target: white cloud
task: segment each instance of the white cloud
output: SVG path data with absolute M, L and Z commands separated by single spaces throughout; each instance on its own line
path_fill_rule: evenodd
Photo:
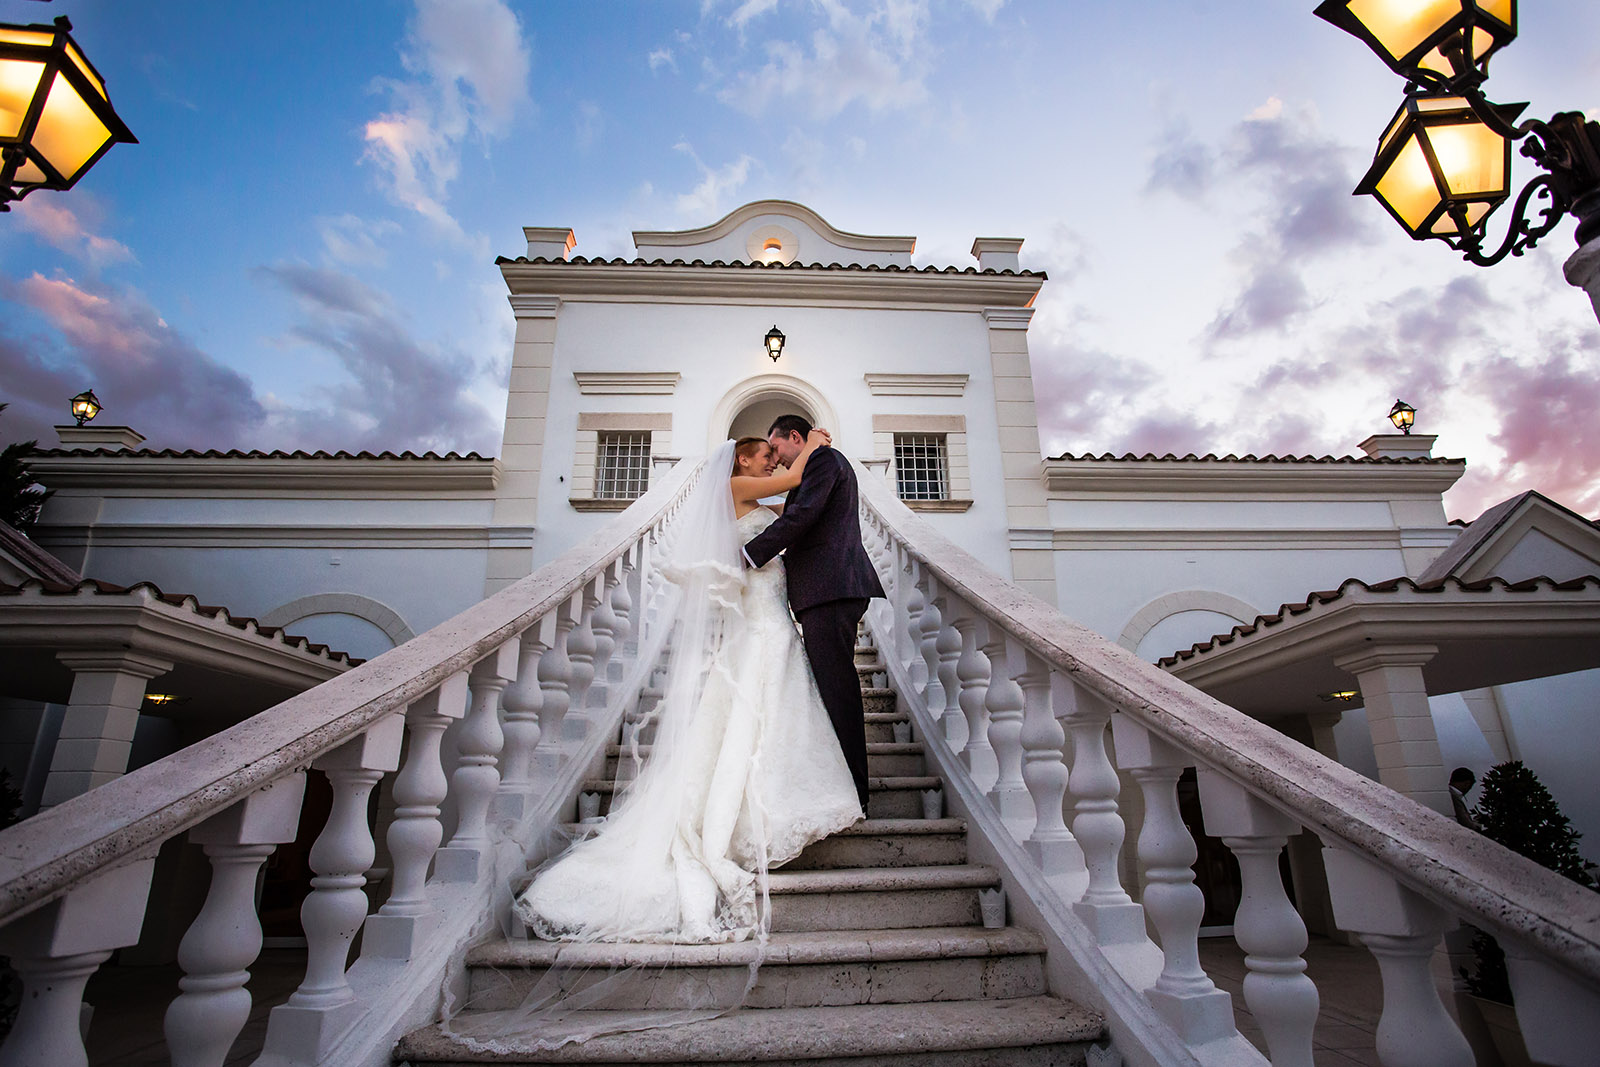
M 585 152 L 592 148 L 602 135 L 604 128 L 604 117 L 599 106 L 591 101 L 581 101 L 578 106 L 575 120 L 575 138 L 578 149 Z
M 500 0 L 418 0 L 402 59 L 413 80 L 380 82 L 394 97 L 395 107 L 366 124 L 367 158 L 376 162 L 388 177 L 391 195 L 401 204 L 423 216 L 450 237 L 475 248 L 486 243 L 480 238 L 469 238 L 446 208 L 447 188 L 459 173 L 463 142 L 471 135 L 482 141 L 504 133 L 528 98 L 529 53 L 517 16 Z
M 90 232 L 91 224 L 55 195 L 35 193 L 18 203 L 13 210 L 22 229 L 97 269 L 119 263 L 137 261 L 129 247 L 113 239 Z M 96 202 L 79 193 L 74 203 L 96 218 L 100 213 Z
M 712 169 L 704 164 L 689 144 L 681 142 L 673 147 L 689 156 L 701 171 L 702 179 L 691 192 L 677 196 L 676 205 L 681 213 L 709 222 L 725 213 L 724 202 L 746 184 L 753 158 L 746 154 L 720 168 Z
M 984 18 L 986 22 L 992 23 L 999 11 L 1005 4 L 1007 0 L 968 0 L 969 5 Z
M 741 72 L 718 95 L 724 103 L 758 116 L 779 100 L 797 100 L 817 118 L 830 118 L 858 101 L 874 113 L 914 107 L 928 97 L 922 78 L 934 48 L 927 35 L 928 7 L 926 0 L 878 0 L 861 15 L 837 0 L 816 0 L 825 22 L 811 33 L 809 43 L 773 39 L 764 46 L 768 61 L 759 69 Z
M 677 72 L 677 65 L 671 48 L 664 46 L 650 52 L 646 58 L 651 72 L 656 72 L 665 67 L 669 67 L 672 71 Z
M 327 255 L 334 262 L 350 265 L 381 267 L 387 263 L 387 251 L 380 243 L 381 239 L 400 230 L 399 224 L 387 219 L 367 220 L 351 214 L 335 217 L 321 217 L 315 221 Z
M 750 21 L 774 10 L 777 6 L 777 0 L 743 0 L 727 19 L 728 23 L 741 31 L 747 26 Z

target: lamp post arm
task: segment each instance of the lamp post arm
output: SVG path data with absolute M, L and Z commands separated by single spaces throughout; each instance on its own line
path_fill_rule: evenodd
M 1462 236 L 1446 241 L 1463 254 L 1463 258 L 1479 266 L 1492 266 L 1510 255 L 1521 256 L 1558 225 L 1569 206 L 1556 187 L 1552 174 L 1539 174 L 1523 188 L 1514 206 L 1513 221 L 1501 245 L 1495 252 L 1486 255 L 1482 252 L 1483 236 L 1482 231 L 1470 228 L 1464 207 L 1457 207 L 1452 211 Z M 1540 209 L 1541 217 L 1536 221 L 1530 219 L 1527 213 L 1530 202 L 1536 194 L 1550 201 Z

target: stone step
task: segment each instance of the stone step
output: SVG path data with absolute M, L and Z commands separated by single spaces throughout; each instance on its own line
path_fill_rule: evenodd
M 878 713 L 892 713 L 896 711 L 896 692 L 891 688 L 879 688 L 863 687 L 863 707 L 865 712 L 869 714 Z
M 888 743 L 869 743 L 867 747 L 869 776 L 913 776 L 923 774 L 925 769 L 924 748 L 920 742 L 902 744 Z M 631 773 L 633 766 L 632 752 L 618 742 L 607 745 L 606 777 L 616 777 L 619 761 L 625 761 Z M 649 760 L 651 745 L 640 743 L 639 755 L 642 760 Z
M 869 798 L 867 817 L 874 819 L 909 819 L 921 817 L 923 811 L 922 791 L 943 787 L 938 776 L 919 775 L 915 776 L 877 776 L 868 778 Z M 618 792 L 618 784 L 614 778 L 592 778 L 584 780 L 580 791 L 597 793 L 601 796 L 600 815 L 609 814 L 613 797 Z
M 769 875 L 773 932 L 901 930 L 925 927 L 962 927 L 981 923 L 978 891 L 999 885 L 998 873 L 991 867 L 965 863 L 943 866 L 918 866 L 895 868 L 779 869 Z
M 1087 1046 L 1105 1035 L 1101 1017 L 1068 1001 L 1040 996 L 1015 999 L 950 1001 L 920 1004 L 868 1005 L 739 1011 L 719 1018 L 656 1029 L 601 1036 L 551 1050 L 528 1049 L 513 1058 L 468 1052 L 433 1026 L 403 1037 L 394 1054 L 396 1060 L 445 1066 L 474 1063 L 581 1064 L 591 1067 L 620 1067 L 625 1064 L 716 1065 L 727 1067 L 976 1067 L 980 1064 L 1013 1067 L 1064 1067 L 1086 1063 Z
M 898 723 L 909 724 L 910 720 L 908 714 L 892 710 L 875 712 L 869 708 L 864 716 L 866 728 L 866 739 L 868 744 L 881 743 L 895 743 L 894 725 Z
M 958 865 L 967 862 L 965 822 L 958 818 L 934 819 L 867 819 L 822 841 L 814 843 L 781 869 L 787 871 L 872 867 L 887 868 Z
M 750 1008 L 787 1008 L 1030 997 L 1044 994 L 1043 941 L 1035 933 L 1014 927 L 994 929 L 971 928 L 773 933 L 768 940 L 756 983 L 743 1003 Z M 737 1001 L 760 947 L 752 941 L 714 945 L 627 944 L 574 944 L 533 940 L 492 942 L 470 950 L 466 957 L 473 1009 L 482 1011 L 515 1008 L 559 960 L 560 973 L 552 976 L 567 991 L 590 989 L 618 967 L 639 966 L 649 975 L 641 982 L 624 982 L 594 1007 L 615 1010 L 632 1008 L 671 1009 Z

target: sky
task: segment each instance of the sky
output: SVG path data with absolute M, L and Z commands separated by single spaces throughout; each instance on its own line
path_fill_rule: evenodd
M 1570 218 L 1530 254 L 1485 271 L 1438 242 L 1412 243 L 1373 199 L 1350 196 L 1401 96 L 1401 83 L 1362 44 L 1313 16 L 1314 0 L 856 0 L 366 0 L 325 5 L 261 0 L 0 0 L 0 22 L 41 22 L 64 14 L 139 144 L 117 146 L 70 192 L 33 194 L 0 219 L 0 443 L 30 438 L 52 447 L 70 395 L 92 385 L 110 423 L 133 425 L 152 447 L 498 451 L 514 323 L 493 258 L 523 254 L 522 225 L 573 227 L 579 256 L 632 256 L 631 231 L 702 227 L 752 199 L 797 199 L 844 231 L 917 235 L 916 264 L 968 266 L 974 236 L 1023 237 L 1022 266 L 1049 273 L 1029 335 L 1045 452 L 1352 455 L 1400 397 L 1418 408 L 1417 432 L 1439 435 L 1434 454 L 1466 458 L 1469 472 L 1445 498 L 1449 517 L 1468 519 L 1504 496 L 1535 488 L 1590 517 L 1600 515 L 1600 327 L 1587 299 L 1560 274 L 1574 246 Z M 1524 0 L 1519 39 L 1491 62 L 1490 98 L 1530 102 L 1529 115 L 1600 110 L 1600 5 L 1591 0 Z M 1518 156 L 1517 186 L 1536 171 Z

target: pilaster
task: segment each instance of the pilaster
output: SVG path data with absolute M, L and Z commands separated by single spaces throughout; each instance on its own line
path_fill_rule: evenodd
M 514 293 L 507 297 L 517 320 L 500 459 L 502 471 L 496 490 L 492 527 L 533 528 L 537 522 L 538 488 L 543 456 L 560 297 Z M 485 595 L 490 595 L 531 571 L 531 542 L 490 547 L 485 577 Z
M 59 652 L 56 657 L 74 673 L 74 681 L 41 798 L 41 808 L 51 807 L 125 774 L 147 681 L 173 669 L 174 663 L 127 651 L 85 652 Z
M 1447 816 L 1452 814 L 1445 772 L 1430 708 L 1422 669 L 1437 653 L 1437 647 L 1428 645 L 1397 645 L 1363 650 L 1334 659 L 1337 667 L 1357 677 L 1368 721 L 1381 783 Z
M 1026 336 L 1034 308 L 990 307 L 982 311 L 988 330 L 1008 524 L 1009 529 L 1041 529 L 1049 526 L 1032 375 Z M 1019 547 L 1014 542 L 1011 551 L 1012 576 L 1018 585 L 1051 604 L 1057 604 L 1053 552 L 1048 548 Z

